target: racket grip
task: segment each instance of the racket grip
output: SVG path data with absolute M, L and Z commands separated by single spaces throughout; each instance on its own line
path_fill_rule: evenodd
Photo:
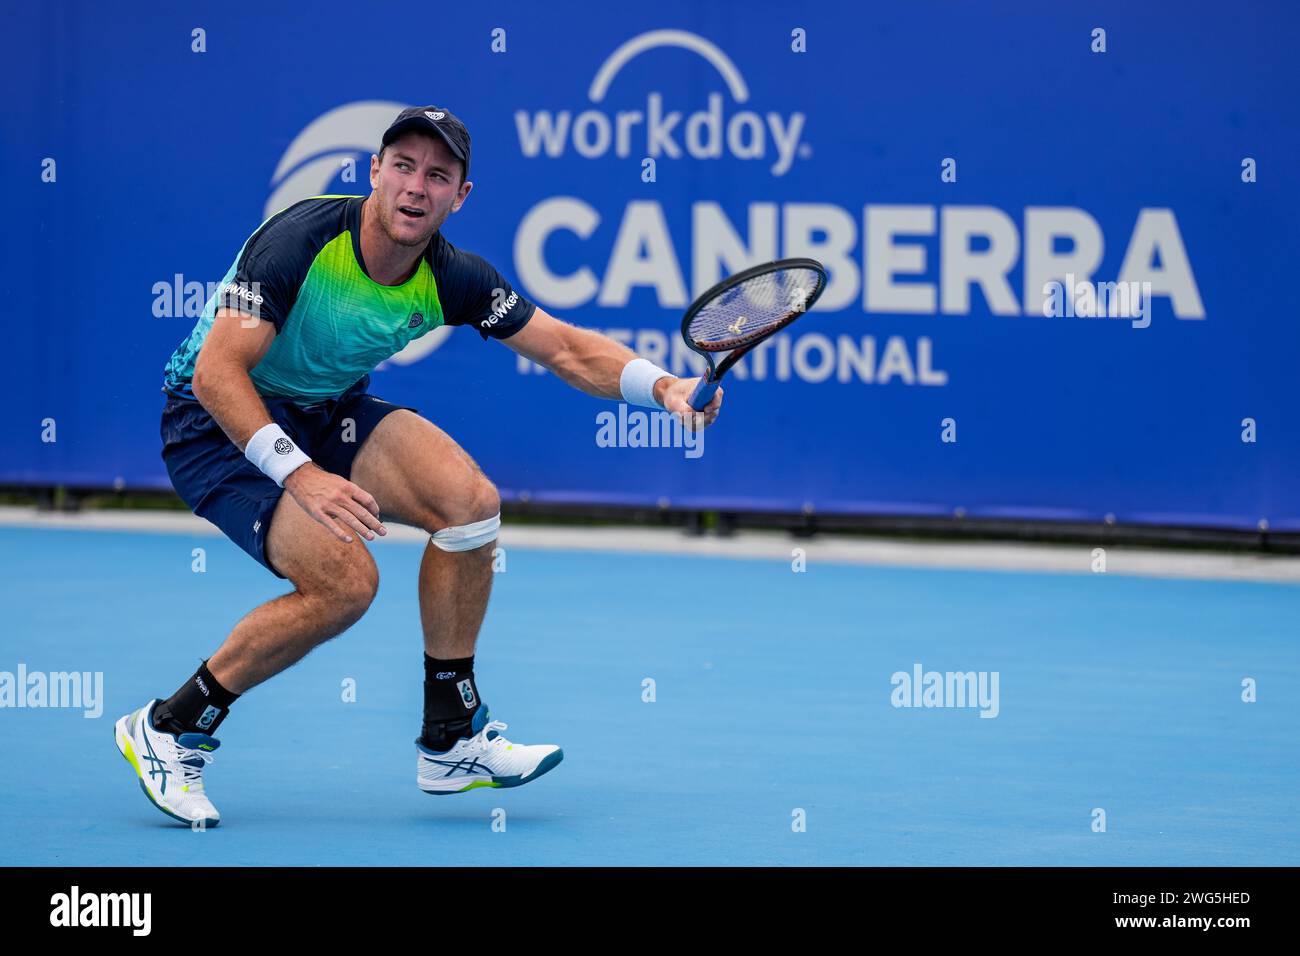
M 711 379 L 707 376 L 703 376 L 689 399 L 690 406 L 697 411 L 701 411 L 709 404 L 719 387 L 719 381 Z

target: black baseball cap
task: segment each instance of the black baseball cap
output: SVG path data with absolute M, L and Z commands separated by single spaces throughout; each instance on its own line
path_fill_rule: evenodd
M 445 108 L 435 106 L 411 107 L 402 111 L 384 133 L 382 139 L 382 146 L 386 147 L 394 140 L 407 132 L 416 131 L 435 134 L 445 142 L 456 157 L 462 161 L 464 168 L 464 179 L 468 179 L 470 159 L 470 135 L 462 121 Z

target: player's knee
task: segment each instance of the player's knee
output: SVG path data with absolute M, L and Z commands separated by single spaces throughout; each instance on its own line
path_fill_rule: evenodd
M 439 501 L 430 508 L 425 523 L 425 529 L 431 534 L 450 527 L 462 527 L 489 520 L 500 514 L 500 495 L 494 484 L 480 473 L 470 482 L 458 489 L 455 493 L 442 495 Z
M 302 594 L 320 607 L 318 613 L 345 627 L 359 620 L 370 606 L 378 592 L 379 578 L 377 566 L 366 550 L 362 547 L 353 549 L 355 556 L 324 569 L 322 573 L 294 583 Z
M 488 520 L 495 516 L 499 517 L 501 504 L 499 492 L 495 485 L 484 476 L 480 476 L 472 491 L 468 517 L 471 522 L 480 522 Z
M 337 600 L 341 611 L 346 616 L 358 619 L 367 611 L 378 593 L 379 581 L 377 568 L 371 560 L 368 567 L 363 566 L 346 581 L 336 585 Z
M 500 524 L 500 498 L 498 490 L 488 479 L 480 474 L 476 479 L 450 507 L 441 508 L 429 532 L 434 545 L 445 551 L 456 552 L 478 549 L 496 540 Z

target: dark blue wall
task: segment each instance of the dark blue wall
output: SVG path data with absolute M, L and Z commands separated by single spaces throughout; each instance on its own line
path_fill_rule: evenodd
M 1300 529 L 1300 446 L 1293 371 L 1300 339 L 1292 275 L 1297 255 L 1295 5 L 1185 2 L 810 4 L 659 2 L 650 6 L 564 3 L 383 9 L 325 0 L 305 5 L 43 4 L 20 7 L 9 18 L 2 173 L 17 214 L 3 238 L 8 398 L 0 424 L 0 481 L 165 486 L 157 428 L 163 363 L 194 323 L 158 286 L 219 280 L 242 242 L 268 213 L 305 194 L 365 191 L 369 151 L 399 105 L 434 102 L 456 110 L 474 134 L 473 195 L 443 229 L 452 242 L 483 254 L 551 314 L 623 335 L 669 365 L 681 311 L 696 291 L 752 260 L 811 253 L 831 265 L 832 288 L 747 377 L 729 381 L 725 414 L 697 459 L 678 449 L 599 448 L 596 414 L 611 407 L 574 392 L 467 329 L 421 340 L 436 349 L 389 364 L 375 375 L 375 392 L 417 406 L 463 443 L 508 495 L 554 500 L 839 511 L 1071 518 Z M 1094 281 L 1153 281 L 1149 326 L 1123 319 L 1045 318 L 1025 283 L 1052 276 L 1052 258 L 1100 241 Z M 643 116 L 618 144 L 618 113 L 683 113 L 658 151 L 655 183 L 642 182 L 642 159 L 654 156 Z M 585 156 L 570 127 L 551 151 L 531 137 L 542 118 L 580 120 Z M 721 138 L 702 117 L 694 156 L 686 145 L 689 116 L 715 105 Z M 1005 261 L 983 285 L 961 275 L 982 253 Z M 911 218 L 919 234 L 885 237 L 889 222 Z M 1258 182 L 1242 182 L 1244 158 L 1257 160 Z M 807 53 L 791 51 L 793 29 L 806 30 Z M 1091 52 L 1095 27 L 1106 29 L 1106 53 Z M 942 420 L 955 420 L 957 442 L 941 442 Z M 956 182 L 941 181 L 943 159 L 956 159 Z M 205 30 L 206 53 L 192 52 L 193 28 Z M 44 158 L 57 161 L 55 182 L 41 181 Z M 1257 422 L 1257 441 L 1241 441 L 1245 418 Z M 505 53 L 491 51 L 496 27 L 505 29 Z M 57 441 L 42 441 L 43 420 L 54 419 Z M 357 160 L 357 183 L 343 181 L 347 159 Z M 654 30 L 644 49 L 619 48 Z M 1052 238 L 1053 221 L 1075 239 Z

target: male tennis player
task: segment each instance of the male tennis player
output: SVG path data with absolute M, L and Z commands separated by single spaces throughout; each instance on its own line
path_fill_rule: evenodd
M 673 411 L 689 426 L 703 427 L 717 419 L 721 394 L 698 417 L 687 403 L 697 379 L 677 379 L 608 337 L 561 322 L 525 299 L 485 259 L 452 246 L 438 231 L 449 215 L 461 209 L 469 194 L 470 137 L 463 123 L 443 107 L 404 110 L 383 135 L 381 152 L 371 158 L 369 197 L 327 196 L 304 200 L 274 215 L 248 239 L 193 331 L 172 356 L 165 373 L 162 454 L 175 488 L 188 505 L 295 590 L 249 611 L 210 658 L 168 698 L 154 700 L 115 723 L 117 745 L 136 770 L 145 793 L 160 810 L 185 823 L 214 826 L 221 818 L 204 791 L 202 772 L 219 744 L 214 735 L 238 697 L 298 661 L 314 647 L 347 629 L 365 613 L 378 589 L 377 567 L 364 542 L 385 534 L 384 519 L 415 525 L 430 534 L 417 581 L 425 654 L 423 729 L 417 743 L 417 783 L 433 795 L 522 785 L 546 773 L 563 759 L 557 745 L 514 745 L 499 734 L 507 725 L 490 718 L 472 672 L 476 642 L 492 585 L 491 551 L 500 523 L 498 491 L 456 441 L 413 410 L 368 394 L 369 372 L 413 340 L 442 325 L 471 325 L 591 395 Z

